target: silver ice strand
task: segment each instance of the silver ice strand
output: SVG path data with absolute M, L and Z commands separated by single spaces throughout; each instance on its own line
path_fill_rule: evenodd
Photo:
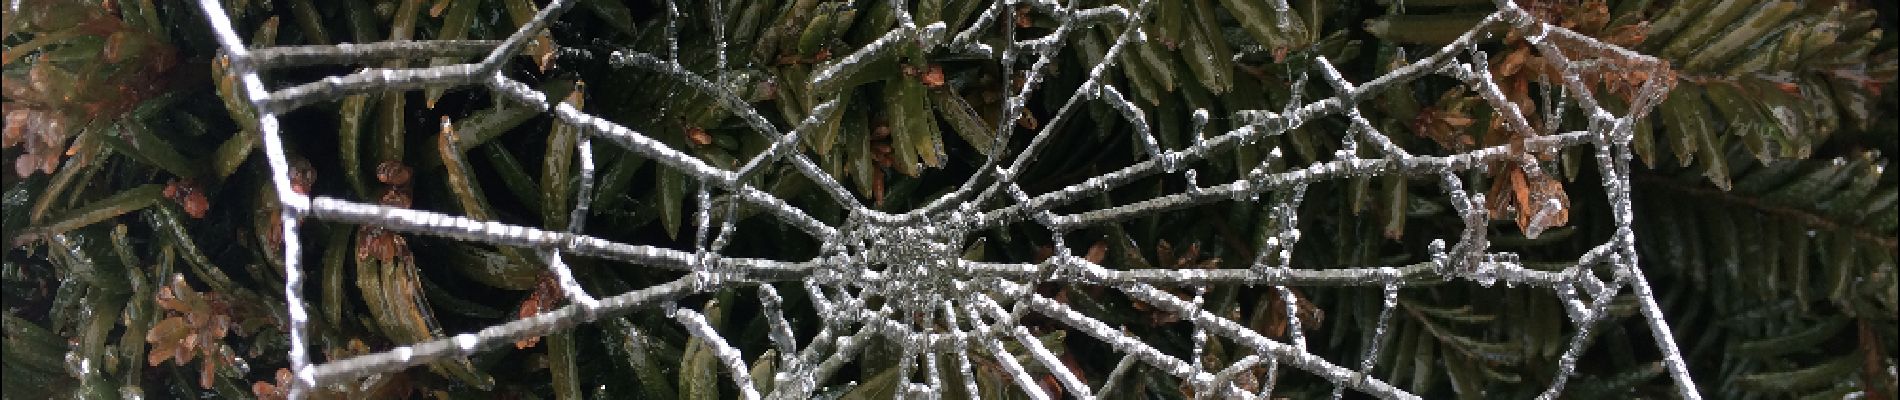
M 1611 57 L 1630 68 L 1668 68 L 1663 62 L 1538 20 L 1509 1 L 1451 44 L 1367 82 L 1350 83 L 1323 57 L 1297 69 L 1301 77 L 1312 71 L 1334 89 L 1334 97 L 1292 101 L 1280 110 L 1237 110 L 1235 130 L 1201 133 L 1209 115 L 1195 113 L 1195 140 L 1180 149 L 1163 148 L 1152 136 L 1146 113 L 1105 80 L 1126 45 L 1146 39 L 1140 23 L 1149 18 L 1150 4 L 1085 8 L 1058 1 L 993 1 L 968 28 L 952 33 L 941 23 L 919 26 L 900 1 L 891 1 L 901 24 L 814 74 L 813 86 L 822 86 L 904 41 L 974 57 L 999 57 L 1002 67 L 1023 76 L 1021 86 L 1004 88 L 1005 102 L 991 151 L 978 172 L 953 191 L 907 213 L 886 213 L 869 208 L 795 147 L 799 135 L 825 120 L 836 102 L 819 103 L 789 129 L 776 126 L 719 83 L 724 70 L 704 77 L 677 63 L 677 37 L 668 37 L 666 55 L 616 52 L 605 58 L 614 68 L 631 67 L 669 76 L 709 96 L 773 145 L 734 171 L 714 166 L 631 128 L 560 103 L 503 73 L 502 65 L 579 0 L 554 0 L 503 41 L 410 41 L 252 49 L 242 42 L 219 0 L 198 0 L 256 115 L 281 212 L 293 399 L 318 388 L 341 385 L 644 309 L 668 307 L 683 296 L 754 286 L 769 324 L 770 352 L 779 366 L 768 392 L 758 393 L 744 363 L 749 358 L 694 310 L 673 310 L 667 314 L 710 347 L 744 398 L 802 399 L 835 382 L 832 375 L 872 343 L 890 343 L 900 349 L 898 394 L 935 398 L 950 384 L 976 395 L 976 359 L 989 359 L 1031 398 L 1049 397 L 1024 361 L 1051 375 L 1065 395 L 1086 398 L 1119 390 L 1136 363 L 1175 376 L 1208 397 L 1269 398 L 1280 367 L 1298 369 L 1336 384 L 1335 398 L 1348 389 L 1384 398 L 1415 398 L 1370 374 L 1406 282 L 1456 280 L 1548 288 L 1561 301 L 1575 330 L 1544 398 L 1560 396 L 1592 329 L 1606 318 L 1609 300 L 1626 290 L 1633 294 L 1681 397 L 1700 398 L 1654 295 L 1637 263 L 1627 174 L 1632 123 L 1650 110 L 1668 85 L 1654 72 L 1625 116 L 1603 110 L 1562 51 Z M 588 237 L 581 224 L 589 196 L 581 195 L 569 227 L 558 231 L 305 194 L 291 190 L 279 114 L 354 94 L 470 85 L 493 92 L 496 98 L 540 110 L 581 131 L 582 194 L 593 190 L 592 139 L 630 150 L 697 180 L 700 207 L 692 252 Z M 537 250 L 571 300 L 565 307 L 469 332 L 319 364 L 311 361 L 309 315 L 302 293 L 300 223 L 306 218 Z M 1503 146 L 1442 155 L 1409 155 L 1360 114 L 1358 102 L 1427 74 L 1446 74 L 1475 88 L 1525 140 L 1525 148 L 1587 147 L 1594 152 L 1618 233 L 1558 272 L 1526 268 L 1514 254 L 1490 252 L 1483 195 L 1465 189 L 1459 174 L 1512 154 Z M 978 262 L 959 258 L 971 232 L 1017 223 L 1035 223 L 1058 235 L 1105 222 L 1225 201 L 1255 201 L 1268 193 L 1277 225 L 1252 266 L 1236 269 L 1124 269 L 1090 262 L 1056 239 L 1055 255 L 1038 264 Z M 1296 215 L 1304 189 L 1316 181 L 1391 174 L 1437 177 L 1466 226 L 1461 235 L 1432 242 L 1432 261 L 1406 266 L 1335 266 L 1323 269 L 1293 268 L 1292 251 L 1300 236 Z M 1294 308 L 1287 311 L 1292 333 L 1286 343 L 1201 306 L 1201 296 L 1184 299 L 1162 288 L 1238 285 L 1272 286 L 1289 309 L 1299 301 L 1289 288 L 1303 286 L 1358 286 L 1382 288 L 1381 312 L 1358 360 L 1327 360 L 1308 351 Z M 1343 116 L 1352 126 L 1339 138 L 1346 147 L 1367 146 L 1306 166 L 1286 166 L 1277 152 L 1236 182 L 1193 182 L 1191 189 L 1110 207 L 1060 214 L 1054 211 L 1147 177 L 1180 173 L 1192 183 L 1194 164 L 1241 144 L 1280 134 L 1323 116 Z M 1137 163 L 1048 192 L 1028 193 L 1016 181 L 1076 109 L 1100 100 L 1132 123 L 1147 157 Z M 1499 25 L 1534 33 L 1526 38 L 1563 74 L 1555 103 L 1578 107 L 1591 129 L 1574 132 L 1534 132 L 1515 104 L 1504 101 L 1474 44 Z M 1107 287 L 1193 324 L 1194 354 L 1168 354 L 1121 329 L 1032 290 L 1046 281 Z M 1013 123 L 1073 35 L 1092 24 L 1117 24 L 1124 29 L 1077 90 L 1014 155 L 1006 152 Z M 719 254 L 734 230 L 732 202 L 742 202 L 824 243 L 824 254 L 809 260 L 749 259 Z M 1100 386 L 1072 372 L 1020 322 L 1033 312 L 1124 354 Z M 762 164 L 787 162 L 850 212 L 842 226 L 829 225 L 748 182 Z M 617 294 L 590 295 L 564 265 L 564 257 L 587 257 L 685 272 L 681 279 Z M 282 67 L 431 57 L 476 58 L 474 62 L 423 68 L 372 68 L 272 90 L 259 73 Z M 791 329 L 774 282 L 805 289 L 820 322 L 816 333 L 802 339 Z M 1019 5 L 1052 16 L 1060 25 L 1042 37 L 1018 40 L 1010 12 Z M 1229 365 L 1205 365 L 1198 355 L 1213 341 L 1251 352 Z M 1254 392 L 1241 387 L 1236 377 L 1263 365 L 1268 372 Z M 999 51 L 978 39 L 979 31 L 1000 30 L 1005 44 Z M 1287 2 L 1273 0 L 1281 24 L 1288 23 Z M 724 210 L 710 209 L 715 191 L 729 200 Z M 678 6 L 668 1 L 669 27 L 680 19 Z M 1607 281 L 1590 272 L 1601 268 L 1615 272 Z M 714 227 L 711 213 L 727 215 Z M 725 18 L 715 4 L 713 20 Z

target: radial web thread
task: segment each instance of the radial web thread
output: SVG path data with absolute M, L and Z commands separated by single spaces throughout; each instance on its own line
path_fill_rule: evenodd
M 1048 0 L 995 1 L 968 29 L 952 34 L 941 22 L 918 27 L 901 0 L 892 0 L 899 24 L 880 38 L 812 74 L 817 87 L 903 40 L 1001 59 L 1006 68 L 1028 60 L 1022 85 L 1009 90 L 993 148 L 1004 148 L 1015 121 L 1070 35 L 1088 24 L 1120 24 L 1126 28 L 1075 94 L 1014 154 L 997 151 L 958 189 L 908 213 L 894 214 L 870 209 L 795 147 L 799 136 L 835 110 L 835 100 L 817 104 L 790 132 L 782 132 L 742 100 L 676 62 L 677 42 L 662 56 L 619 51 L 605 56 L 609 63 L 670 75 L 712 96 L 773 144 L 732 171 L 716 167 L 634 130 L 556 101 L 503 73 L 501 65 L 578 1 L 555 0 L 504 41 L 438 40 L 250 49 L 240 40 L 219 0 L 198 1 L 257 116 L 281 209 L 294 397 L 324 387 L 475 352 L 641 309 L 662 309 L 713 350 L 745 398 L 808 398 L 875 337 L 901 348 L 899 396 L 940 397 L 944 373 L 960 373 L 964 385 L 973 385 L 971 351 L 1004 355 L 1007 340 L 1015 342 L 1072 396 L 1087 398 L 1115 390 L 1115 378 L 1137 362 L 1178 377 L 1201 394 L 1255 399 L 1272 393 L 1271 380 L 1253 393 L 1232 382 L 1238 370 L 1292 367 L 1335 383 L 1334 397 L 1349 389 L 1388 399 L 1416 397 L 1369 375 L 1402 286 L 1423 280 L 1462 280 L 1547 287 L 1562 301 L 1574 330 L 1544 399 L 1561 393 L 1595 325 L 1606 318 L 1611 298 L 1631 290 L 1681 397 L 1700 398 L 1653 293 L 1637 265 L 1628 174 L 1632 128 L 1668 89 L 1666 63 L 1538 20 L 1509 1 L 1449 46 L 1364 83 L 1350 83 L 1322 57 L 1309 66 L 1337 95 L 1303 102 L 1296 97 L 1283 109 L 1234 112 L 1237 128 L 1173 150 L 1157 145 L 1139 108 L 1103 79 L 1127 44 L 1144 39 L 1140 26 L 1149 4 L 1078 9 Z M 357 94 L 453 86 L 481 86 L 503 100 L 539 109 L 580 130 L 580 195 L 568 230 L 555 231 L 298 193 L 292 189 L 278 116 L 304 106 Z M 472 332 L 312 365 L 298 224 L 306 218 L 538 250 L 571 303 L 565 307 Z M 1294 269 L 1286 259 L 1299 236 L 1292 211 L 1313 181 L 1391 174 L 1437 177 L 1466 226 L 1454 242 L 1432 241 L 1433 261 L 1406 266 Z M 1482 168 L 1488 161 L 1575 146 L 1592 150 L 1617 232 L 1560 272 L 1527 268 L 1511 253 L 1487 251 L 1485 195 L 1465 190 L 1459 173 Z M 1285 222 L 1248 269 L 1116 269 L 1075 256 L 1060 234 L 1104 222 L 1224 201 L 1257 201 L 1263 193 Z M 605 139 L 700 181 L 696 246 L 690 251 L 614 242 L 581 233 L 593 181 L 592 139 Z M 1293 311 L 1289 341 L 1278 341 L 1201 306 L 1201 295 L 1186 300 L 1161 288 L 1240 284 L 1270 286 L 1288 297 L 1295 286 L 1365 286 L 1385 289 L 1378 324 L 1360 360 L 1333 361 L 1308 352 Z M 1496 108 L 1508 127 L 1529 138 L 1518 144 L 1445 155 L 1410 155 L 1360 114 L 1358 103 L 1394 86 L 1434 73 L 1460 79 Z M 1031 194 L 1016 181 L 1079 104 L 1101 100 L 1124 114 L 1145 145 L 1146 160 L 1057 190 Z M 1563 76 L 1558 84 L 1589 123 L 1586 131 L 1538 134 L 1489 74 L 1486 55 L 1474 44 L 1495 27 L 1515 27 Z M 1190 166 L 1214 153 L 1333 115 L 1351 122 L 1335 159 L 1270 173 L 1267 163 L 1281 162 L 1277 149 L 1263 164 L 1235 181 L 1200 187 Z M 1107 287 L 1193 323 L 1194 358 L 1166 354 L 1135 337 L 1032 289 L 1047 281 Z M 740 353 L 697 312 L 673 307 L 677 298 L 724 289 L 756 287 L 780 364 L 771 393 L 757 393 Z M 736 229 L 730 217 L 715 225 L 709 198 L 714 191 L 730 195 L 819 240 L 823 256 L 801 261 L 725 257 L 719 253 Z M 1075 375 L 1017 320 L 1029 313 L 1041 314 L 1124 353 L 1108 381 L 1094 388 Z M 1052 231 L 1056 254 L 1040 264 L 986 263 L 958 258 L 969 233 L 1026 220 Z M 846 222 L 832 227 L 747 182 L 762 165 L 786 161 L 851 213 Z M 562 260 L 574 255 L 687 272 L 675 281 L 600 298 L 585 292 Z M 278 67 L 434 57 L 480 58 L 476 62 L 424 68 L 374 68 L 272 90 L 259 74 Z M 1184 192 L 1067 215 L 1051 211 L 1145 177 L 1178 173 L 1190 183 Z M 1624 116 L 1600 106 L 1581 75 L 1605 67 L 1650 72 Z M 795 282 L 807 291 L 823 324 L 816 334 L 801 340 L 788 326 L 774 282 Z M 1063 23 L 1046 36 L 1018 40 L 1007 15 L 1020 2 Z M 1224 367 L 1210 368 L 1195 360 L 1208 340 L 1223 340 L 1254 352 Z M 1016 357 L 994 358 L 1031 397 L 1047 396 Z M 972 40 L 981 29 L 1000 29 L 1009 44 L 998 50 Z M 1364 145 L 1380 157 L 1360 158 L 1355 147 Z M 1591 270 L 1614 271 L 1606 281 Z M 1006 207 L 979 209 L 1000 199 Z M 1197 129 L 1209 117 L 1196 112 Z M 1573 61 L 1566 54 L 1598 58 Z

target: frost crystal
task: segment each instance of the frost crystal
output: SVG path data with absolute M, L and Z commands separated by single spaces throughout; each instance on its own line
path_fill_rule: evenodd
M 1216 135 L 1199 132 L 1210 117 L 1201 109 L 1192 115 L 1197 140 L 1183 149 L 1164 149 L 1152 135 L 1142 110 L 1103 80 L 1125 46 L 1146 37 L 1140 25 L 1151 6 L 1083 8 L 1033 0 L 1027 6 L 1055 16 L 1063 24 L 1045 37 L 1018 41 L 1006 13 L 1017 1 L 994 1 L 968 29 L 950 35 L 941 23 L 918 27 L 908 12 L 898 11 L 899 26 L 815 74 L 812 86 L 822 87 L 903 39 L 986 58 L 995 51 L 975 37 L 982 28 L 1004 31 L 1001 65 L 1024 75 L 1019 88 L 1004 87 L 1007 106 L 995 143 L 1004 144 L 1027 96 L 1037 89 L 1059 49 L 1085 24 L 1119 24 L 1125 28 L 1077 91 L 1015 155 L 996 151 L 961 188 L 909 213 L 890 214 L 868 208 L 803 154 L 791 149 L 800 133 L 824 120 L 835 103 L 820 103 L 794 129 L 784 134 L 720 83 L 725 76 L 701 77 L 677 64 L 677 38 L 669 37 L 667 55 L 612 53 L 606 61 L 672 75 L 710 94 L 774 145 L 735 171 L 714 166 L 636 131 L 560 103 L 501 72 L 501 65 L 579 0 L 555 0 L 504 41 L 413 41 L 252 49 L 240 40 L 220 0 L 198 1 L 257 114 L 282 213 L 294 398 L 312 389 L 459 356 L 640 309 L 673 307 L 673 299 L 728 288 L 756 286 L 780 366 L 770 393 L 755 393 L 744 356 L 692 309 L 667 313 L 711 347 L 745 397 L 809 398 L 876 336 L 901 348 L 899 393 L 929 397 L 940 394 L 946 373 L 954 373 L 975 394 L 972 354 L 987 355 L 1033 398 L 1047 396 L 1017 357 L 999 357 L 1011 342 L 1074 397 L 1110 392 L 1136 362 L 1176 376 L 1207 395 L 1238 398 L 1269 397 L 1274 383 L 1272 372 L 1254 393 L 1235 383 L 1237 373 L 1262 364 L 1270 371 L 1284 365 L 1327 379 L 1339 387 L 1386 398 L 1415 397 L 1367 374 L 1376 358 L 1402 285 L 1427 278 L 1548 287 L 1564 304 L 1575 330 L 1544 399 L 1560 395 L 1593 328 L 1620 291 L 1631 290 L 1683 398 L 1699 397 L 1652 292 L 1636 264 L 1627 168 L 1631 122 L 1647 113 L 1667 84 L 1654 72 L 1627 116 L 1614 116 L 1600 107 L 1559 47 L 1609 58 L 1631 68 L 1667 69 L 1664 63 L 1537 20 L 1510 1 L 1447 47 L 1362 84 L 1349 83 L 1322 57 L 1311 68 L 1337 95 L 1305 102 L 1297 96 L 1282 109 L 1236 111 L 1236 129 Z M 568 229 L 553 231 L 425 211 L 351 202 L 292 191 L 278 115 L 355 93 L 478 85 L 509 101 L 537 108 L 582 131 L 580 201 Z M 311 364 L 298 225 L 306 218 L 539 250 L 573 305 L 519 320 L 368 355 Z M 1526 148 L 1592 147 L 1619 233 L 1560 272 L 1526 269 L 1514 254 L 1488 252 L 1484 195 L 1466 191 L 1457 172 L 1477 169 L 1511 151 L 1503 146 L 1447 155 L 1410 155 L 1359 115 L 1357 103 L 1395 85 L 1435 72 L 1461 79 L 1500 111 L 1507 127 L 1524 135 Z M 1056 254 L 1041 264 L 987 263 L 959 259 L 967 233 L 1028 220 L 1057 233 L 1114 220 L 1223 201 L 1250 201 L 1268 193 L 1278 228 L 1249 269 L 1118 269 L 1079 258 L 1055 235 Z M 1294 269 L 1291 250 L 1300 237 L 1295 216 L 1305 188 L 1312 182 L 1381 174 L 1437 176 L 1466 227 L 1454 241 L 1433 240 L 1434 261 L 1413 266 Z M 692 252 L 610 241 L 585 235 L 581 226 L 592 181 L 591 138 L 627 148 L 700 181 L 699 240 Z M 1015 176 L 1044 149 L 1058 122 L 1089 101 L 1103 101 L 1133 123 L 1149 160 L 1040 195 L 1024 192 Z M 1564 76 L 1557 104 L 1573 104 L 1591 118 L 1590 131 L 1534 133 L 1518 106 L 1505 100 L 1476 45 L 1492 27 L 1516 26 Z M 1382 311 L 1360 360 L 1327 360 L 1308 352 L 1300 332 L 1293 286 L 1344 285 L 1383 288 Z M 1236 182 L 1201 186 L 1191 165 L 1229 147 L 1285 132 L 1323 116 L 1342 116 L 1352 123 L 1337 158 L 1271 174 L 1263 165 Z M 1032 289 L 1045 281 L 1105 286 L 1193 324 L 1194 358 L 1182 359 Z M 711 192 L 727 193 L 820 240 L 828 250 L 817 259 L 798 261 L 734 258 L 718 254 L 734 228 L 729 217 L 713 232 Z M 1029 312 L 1047 316 L 1126 355 L 1099 388 L 1076 376 L 1018 321 Z M 1282 294 L 1292 328 L 1291 343 L 1276 341 L 1200 304 L 1207 285 L 1268 285 Z M 831 226 L 745 182 L 760 165 L 786 161 L 852 212 L 844 226 Z M 679 280 L 603 297 L 588 294 L 561 261 L 567 256 L 592 257 L 692 272 Z M 293 65 L 350 64 L 373 59 L 475 56 L 480 62 L 423 68 L 375 68 L 275 90 L 265 87 L 260 72 Z M 1184 170 L 1189 190 L 1119 206 L 1060 215 L 1052 211 L 1145 177 Z M 801 342 L 782 314 L 779 294 L 766 282 L 795 282 L 809 292 L 823 328 Z M 1199 354 L 1214 340 L 1256 351 L 1228 366 L 1204 366 Z M 1287 2 L 1272 0 L 1280 29 L 1290 29 Z M 668 32 L 675 36 L 679 7 L 668 1 Z M 999 195 L 1015 199 L 1003 208 L 979 209 Z M 1160 288 L 1195 287 L 1192 301 Z M 1607 283 L 1590 272 L 1605 265 L 1615 274 Z M 1277 148 L 1265 163 L 1282 163 Z M 714 21 L 725 18 L 714 1 Z

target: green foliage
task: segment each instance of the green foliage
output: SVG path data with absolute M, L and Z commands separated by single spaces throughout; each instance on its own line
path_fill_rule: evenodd
M 186 2 L 39 0 L 5 16 L 6 138 L 0 197 L 4 207 L 5 380 L 8 398 L 110 395 L 268 397 L 286 360 L 281 236 L 256 128 L 195 8 Z M 1702 389 L 1720 397 L 1829 395 L 1858 390 L 1892 399 L 1896 329 L 1896 178 L 1895 57 L 1892 17 L 1846 3 L 1736 0 L 1523 2 L 1551 22 L 1673 62 L 1676 90 L 1636 130 L 1636 228 L 1642 263 Z M 725 169 L 771 146 L 757 131 L 823 120 L 797 144 L 823 171 L 881 210 L 908 210 L 953 189 L 991 154 L 1014 153 L 1038 130 L 1054 131 L 1044 155 L 1021 174 L 1029 192 L 1060 187 L 1143 159 L 1146 150 L 1120 110 L 1093 100 L 1064 120 L 1050 119 L 1126 31 L 1119 23 L 1077 25 L 1072 42 L 1038 73 L 1043 82 L 1021 116 L 1000 112 L 1024 74 L 995 68 L 999 57 L 946 43 L 1007 46 L 1000 28 L 956 38 L 991 3 L 977 0 L 918 1 L 909 6 L 918 26 L 943 21 L 951 34 L 880 41 L 898 22 L 890 1 L 681 1 L 674 17 L 663 2 L 586 0 L 507 68 L 550 94 Z M 367 93 L 284 116 L 301 191 L 532 226 L 565 227 L 575 201 L 589 201 L 588 233 L 605 238 L 687 249 L 700 201 L 711 201 L 715 223 L 732 214 L 745 232 L 787 232 L 735 238 L 727 254 L 803 260 L 819 246 L 731 198 L 692 199 L 693 179 L 617 146 L 593 145 L 597 186 L 592 199 L 577 199 L 576 129 L 468 89 L 429 88 L 421 93 Z M 1259 1 L 1156 1 L 1141 24 L 1149 39 L 1120 49 L 1103 78 L 1137 103 L 1162 147 L 1177 150 L 1241 124 L 1228 116 L 1331 93 L 1302 73 L 1323 56 L 1357 83 L 1448 42 L 1494 8 L 1488 1 L 1293 2 L 1284 14 Z M 554 306 L 541 259 L 531 251 L 391 233 L 371 227 L 310 223 L 303 227 L 314 350 L 325 361 L 491 325 Z M 477 389 L 522 396 L 708 398 L 737 393 L 707 346 L 657 311 L 644 311 L 529 344 L 384 377 L 336 396 L 453 395 Z M 1405 289 L 1373 375 L 1426 397 L 1527 397 L 1549 382 L 1572 327 L 1559 303 L 1541 289 L 1478 286 L 1460 282 Z M 1289 261 L 1299 268 L 1427 262 L 1424 240 L 1451 235 L 1458 219 L 1428 182 L 1383 176 L 1314 185 L 1298 210 L 1302 238 Z M 227 2 L 254 46 L 506 36 L 536 10 L 528 0 Z M 1234 202 L 1101 225 L 1069 233 L 1095 260 L 1117 268 L 1245 268 L 1284 219 L 1259 202 Z M 1334 361 L 1358 358 L 1380 309 L 1374 289 L 1302 288 L 1291 305 L 1266 288 L 1214 287 L 1204 307 L 1282 341 L 1302 328 L 1315 353 Z M 1413 154 L 1437 154 L 1505 143 L 1488 106 L 1456 81 L 1435 78 L 1404 85 L 1360 104 L 1368 119 Z M 1666 395 L 1668 384 L 1648 338 L 1636 337 L 1635 298 L 1624 295 L 1593 335 L 1570 395 L 1585 398 Z M 237 334 L 221 338 L 226 364 L 151 365 L 147 334 L 165 315 L 157 295 L 175 274 L 232 304 Z M 1492 226 L 1494 245 L 1533 260 L 1570 258 L 1613 233 L 1598 188 L 1569 184 L 1571 225 L 1528 236 L 1507 223 Z M 1205 182 L 1233 179 L 1283 148 L 1276 171 L 1332 157 L 1348 122 L 1332 117 L 1213 156 L 1199 176 Z M 1173 354 L 1190 354 L 1180 317 L 1111 292 L 1062 285 L 1043 292 Z M 1582 130 L 1583 117 L 1552 112 L 1540 60 L 1512 31 L 1484 47 L 1511 100 L 1537 112 L 1540 129 Z M 728 293 L 690 298 L 752 362 L 757 385 L 776 368 L 759 306 Z M 1108 347 L 1049 320 L 1024 322 L 1088 383 L 1101 385 L 1120 360 Z M 747 181 L 831 224 L 846 219 L 833 198 L 784 163 L 771 163 Z M 1047 231 L 1016 224 L 974 234 L 967 259 L 1033 263 L 1051 252 Z M 888 346 L 872 343 L 826 395 L 887 397 L 897 379 Z M 613 293 L 675 279 L 679 273 L 569 259 L 591 291 Z M 1117 398 L 1184 398 L 1192 385 L 1139 365 L 1117 376 Z M 1312 398 L 1332 389 L 1322 379 L 1256 368 L 1232 378 L 1247 387 L 1276 381 L 1279 394 Z M 1020 396 L 996 360 L 1013 356 L 983 349 L 972 356 L 983 398 Z M 1150 177 L 1082 203 L 1109 206 L 1181 190 L 1176 179 Z M 1625 107 L 1637 79 L 1611 67 L 1584 74 L 1610 108 Z M 1019 40 L 1049 33 L 1059 22 L 1029 5 L 1002 14 Z M 646 65 L 605 62 L 617 50 L 674 59 L 711 83 Z M 1595 159 L 1576 151 L 1545 159 L 1571 180 L 1594 181 Z M 1200 362 L 1219 369 L 1249 353 L 1215 340 Z M 311 67 L 271 79 L 304 80 L 341 71 Z M 787 314 L 811 315 L 810 299 L 788 295 Z M 885 47 L 851 64 L 843 59 L 875 43 Z M 819 328 L 809 319 L 793 321 L 801 338 Z M 1135 1 L 1083 0 L 1079 4 L 1135 6 Z M 1502 184 L 1472 177 L 1479 190 Z

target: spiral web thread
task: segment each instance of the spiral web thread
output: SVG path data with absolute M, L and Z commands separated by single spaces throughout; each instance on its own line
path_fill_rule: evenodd
M 669 55 L 612 52 L 609 63 L 667 74 L 713 96 L 773 144 L 735 170 L 716 168 L 627 127 L 579 111 L 501 73 L 501 65 L 577 0 L 555 0 L 503 41 L 435 40 L 250 49 L 240 40 L 219 0 L 198 1 L 255 110 L 281 208 L 294 397 L 325 387 L 487 349 L 645 308 L 661 308 L 714 351 L 744 398 L 807 398 L 876 337 L 901 348 L 899 396 L 939 397 L 947 370 L 960 374 L 968 393 L 976 393 L 970 353 L 1007 354 L 1004 341 L 1015 341 L 1073 397 L 1114 392 L 1117 378 L 1139 362 L 1179 378 L 1204 395 L 1255 399 L 1272 393 L 1271 377 L 1253 394 L 1233 381 L 1244 370 L 1290 366 L 1335 383 L 1335 399 L 1347 388 L 1384 398 L 1416 397 L 1370 375 L 1400 289 L 1410 282 L 1438 279 L 1548 287 L 1562 302 L 1575 329 L 1544 398 L 1560 395 L 1594 327 L 1618 292 L 1631 290 L 1681 397 L 1700 398 L 1652 291 L 1636 264 L 1628 171 L 1632 126 L 1657 103 L 1669 86 L 1666 63 L 1538 20 L 1510 1 L 1447 47 L 1365 83 L 1349 83 L 1322 57 L 1311 66 L 1337 95 L 1301 103 L 1297 96 L 1282 110 L 1236 111 L 1237 128 L 1172 151 L 1158 145 L 1139 109 L 1103 78 L 1127 44 L 1144 39 L 1140 26 L 1150 0 L 1133 9 L 1116 6 L 1080 9 L 1045 0 L 994 1 L 969 28 L 950 36 L 942 22 L 918 27 L 901 0 L 892 0 L 899 25 L 864 47 L 814 73 L 814 86 L 842 76 L 904 40 L 987 57 L 997 51 L 973 39 L 981 29 L 1000 29 L 1009 45 L 999 51 L 1005 67 L 1026 59 L 1025 84 L 1009 93 L 993 147 L 1000 148 L 1067 37 L 1091 24 L 1122 24 L 1126 28 L 1080 87 L 1012 160 L 999 151 L 955 191 L 907 213 L 891 214 L 870 209 L 795 148 L 798 137 L 835 110 L 835 100 L 819 104 L 790 133 L 782 133 L 744 101 L 677 63 L 677 38 L 669 39 Z M 305 195 L 292 190 L 277 116 L 304 106 L 353 94 L 470 85 L 482 86 L 504 100 L 534 107 L 580 129 L 580 194 L 568 230 L 552 231 L 424 211 Z M 310 364 L 298 225 L 302 218 L 378 226 L 389 230 L 540 250 L 571 305 L 464 334 L 320 364 Z M 1356 103 L 1429 73 L 1459 78 L 1495 107 L 1509 128 L 1525 135 L 1522 148 L 1546 152 L 1578 145 L 1593 149 L 1617 233 L 1559 272 L 1527 269 L 1513 253 L 1487 252 L 1485 195 L 1466 191 L 1458 173 L 1525 153 L 1500 146 L 1441 156 L 1407 154 L 1359 113 Z M 1309 182 L 1381 174 L 1436 176 L 1466 225 L 1454 244 L 1432 241 L 1433 261 L 1401 267 L 1291 268 L 1288 255 L 1299 237 L 1294 212 Z M 1221 201 L 1255 201 L 1264 192 L 1282 223 L 1249 269 L 1115 269 L 1075 256 L 1061 234 L 1089 225 Z M 590 140 L 603 138 L 701 181 L 694 251 L 613 242 L 580 233 L 594 174 Z M 1378 323 L 1359 361 L 1337 363 L 1309 353 L 1292 310 L 1288 342 L 1279 341 L 1202 307 L 1199 293 L 1188 301 L 1160 288 L 1267 284 L 1288 298 L 1291 286 L 1363 286 L 1384 288 Z M 1144 144 L 1148 159 L 1058 190 L 1031 196 L 1015 180 L 1067 117 L 1084 101 L 1102 101 L 1125 114 Z M 1488 73 L 1486 55 L 1473 44 L 1501 25 L 1516 28 L 1562 75 L 1561 87 L 1589 123 L 1586 131 L 1537 133 Z M 1321 116 L 1341 116 L 1352 124 L 1335 159 L 1271 174 L 1279 150 L 1239 180 L 1207 187 L 1194 182 L 1195 170 L 1180 168 L 1222 149 L 1281 133 Z M 1107 286 L 1193 323 L 1193 358 L 1166 354 L 1141 340 L 1031 289 L 1044 281 Z M 699 313 L 672 305 L 683 296 L 754 285 L 765 311 L 779 367 L 771 393 L 757 393 L 741 355 Z M 824 255 L 803 262 L 726 257 L 718 253 L 734 232 L 732 217 L 714 226 L 709 198 L 715 189 L 754 206 L 823 242 Z M 1070 371 L 1017 320 L 1033 311 L 1107 344 L 1125 356 L 1102 385 L 1094 388 Z M 967 233 L 1027 220 L 1052 231 L 1056 254 L 1040 264 L 985 263 L 958 259 Z M 832 227 L 746 182 L 761 166 L 785 160 L 851 212 L 846 224 Z M 568 256 L 583 256 L 688 272 L 674 281 L 598 299 L 583 290 L 562 260 Z M 375 68 L 275 90 L 265 87 L 259 72 L 290 66 L 433 57 L 481 57 L 479 62 L 423 68 Z M 1180 173 L 1190 183 L 1184 192 L 1065 216 L 1050 211 L 1148 176 Z M 1626 115 L 1616 116 L 1599 105 L 1581 74 L 1607 71 L 1648 71 Z M 780 298 L 770 282 L 802 282 L 824 324 L 802 347 L 779 308 Z M 1008 13 L 1020 4 L 1054 16 L 1062 24 L 1047 36 L 1018 40 Z M 1254 353 L 1216 370 L 1197 361 L 1209 339 L 1225 340 Z M 1016 357 L 998 356 L 993 359 L 1031 398 L 1047 397 Z M 1371 145 L 1378 158 L 1359 158 L 1359 144 Z M 1283 19 L 1288 14 L 1285 0 L 1268 1 Z M 1000 195 L 1008 206 L 980 211 Z M 1607 282 L 1591 271 L 1597 267 L 1613 271 Z M 1583 54 L 1600 59 L 1570 61 L 1566 54 Z M 1209 117 L 1196 111 L 1196 132 Z

